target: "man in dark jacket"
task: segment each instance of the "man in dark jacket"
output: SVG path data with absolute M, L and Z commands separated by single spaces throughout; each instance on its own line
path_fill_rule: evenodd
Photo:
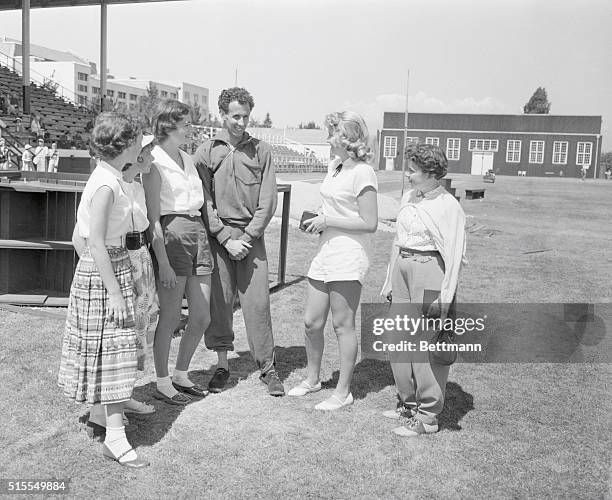
M 284 396 L 284 389 L 275 370 L 274 345 L 270 308 L 267 256 L 263 234 L 275 211 L 277 203 L 277 187 L 270 146 L 250 136 L 246 130 L 254 102 L 252 96 L 244 89 L 235 87 L 223 90 L 219 98 L 219 107 L 224 129 L 214 137 L 205 141 L 196 151 L 194 159 L 207 193 L 205 217 L 207 224 L 215 267 L 212 278 L 211 323 L 205 333 L 206 348 L 217 351 L 218 357 L 217 369 L 209 384 L 210 392 L 222 392 L 230 376 L 226 352 L 233 349 L 233 306 L 237 292 L 243 313 L 250 350 L 261 372 L 260 380 L 267 385 L 270 395 Z

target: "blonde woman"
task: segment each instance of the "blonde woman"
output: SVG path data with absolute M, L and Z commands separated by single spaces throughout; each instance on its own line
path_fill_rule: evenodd
M 336 410 L 353 403 L 350 386 L 358 349 L 355 327 L 355 319 L 363 282 L 369 266 L 365 240 L 368 234 L 376 231 L 378 218 L 377 205 L 377 180 L 373 168 L 369 165 L 372 155 L 368 146 L 369 136 L 365 121 L 356 113 L 345 111 L 328 115 L 326 121 L 333 160 L 329 163 L 328 172 L 321 186 L 322 212 L 314 218 L 305 221 L 307 232 L 320 233 L 317 253 L 309 268 L 305 316 L 305 339 L 308 362 L 308 377 L 289 392 L 289 396 L 303 396 L 321 389 L 320 373 L 324 344 L 324 329 L 330 308 L 332 313 L 332 324 L 339 344 L 340 360 L 340 373 L 338 383 L 332 395 L 314 407 L 319 410 Z

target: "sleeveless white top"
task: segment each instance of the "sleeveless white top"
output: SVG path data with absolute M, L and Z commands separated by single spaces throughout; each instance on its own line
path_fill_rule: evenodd
M 91 212 L 91 203 L 92 199 L 96 193 L 101 187 L 106 186 L 112 190 L 113 196 L 113 202 L 108 221 L 105 240 L 110 240 L 123 237 L 131 228 L 132 221 L 131 216 L 131 211 L 132 201 L 125 190 L 120 183 L 123 183 L 120 172 L 104 161 L 100 161 L 90 176 L 84 189 L 80 203 L 77 212 L 77 221 L 80 235 L 85 238 L 88 238 L 90 234 Z
M 197 216 L 204 202 L 204 196 L 202 184 L 191 156 L 179 149 L 184 166 L 184 170 L 159 146 L 155 146 L 152 152 L 153 158 L 153 164 L 157 169 L 161 177 L 160 200 L 160 215 L 166 215 L 175 213 Z

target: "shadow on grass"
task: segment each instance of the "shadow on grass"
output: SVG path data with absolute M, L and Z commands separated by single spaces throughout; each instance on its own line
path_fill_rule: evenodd
M 371 359 L 364 359 L 355 365 L 351 387 L 351 393 L 355 399 L 364 399 L 370 393 L 379 391 L 390 385 L 394 385 L 394 380 L 390 365 L 387 361 L 383 361 Z M 328 380 L 322 382 L 322 388 L 327 389 L 331 389 L 335 388 L 338 382 L 339 374 L 339 370 L 336 370 Z
M 351 388 L 354 399 L 365 399 L 369 393 L 377 392 L 395 383 L 392 371 L 389 362 L 371 359 L 364 359 L 355 366 Z M 446 387 L 444 408 L 438 418 L 440 428 L 454 431 L 461 430 L 460 420 L 470 411 L 474 409 L 473 396 L 465 391 L 456 382 L 447 382 Z M 335 371 L 330 379 L 322 382 L 322 388 L 327 389 L 332 389 L 336 387 L 340 371 Z
M 275 346 L 276 370 L 281 380 L 285 380 L 293 370 L 305 367 L 307 362 L 305 348 L 300 346 L 284 347 Z M 230 389 L 236 386 L 240 380 L 248 378 L 251 374 L 259 371 L 250 351 L 238 351 L 238 357 L 228 359 L 230 378 L 226 386 L 226 390 Z M 209 381 L 213 377 L 216 367 L 214 366 L 207 370 L 194 370 L 189 372 L 190 379 L 195 383 L 200 385 L 207 386 Z
M 473 396 L 462 389 L 460 385 L 454 382 L 447 382 L 446 386 L 445 401 L 444 407 L 438 418 L 440 431 L 445 429 L 453 431 L 457 431 L 463 429 L 459 423 L 462 418 L 470 411 L 474 409 L 473 400 Z

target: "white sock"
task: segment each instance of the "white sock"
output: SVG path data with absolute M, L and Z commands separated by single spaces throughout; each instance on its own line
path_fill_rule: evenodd
M 157 389 L 168 398 L 171 398 L 179 392 L 172 386 L 172 382 L 170 376 L 164 377 L 157 377 Z
M 172 378 L 173 381 L 179 385 L 186 387 L 190 387 L 194 386 L 193 382 L 191 382 L 187 375 L 187 370 L 184 371 L 176 369 L 175 368 Z
M 108 449 L 117 457 L 121 455 L 132 448 L 127 439 L 125 433 L 125 427 L 106 427 L 106 437 L 104 442 Z M 119 459 L 120 463 L 137 459 L 137 455 L 135 451 L 131 450 L 131 451 Z

